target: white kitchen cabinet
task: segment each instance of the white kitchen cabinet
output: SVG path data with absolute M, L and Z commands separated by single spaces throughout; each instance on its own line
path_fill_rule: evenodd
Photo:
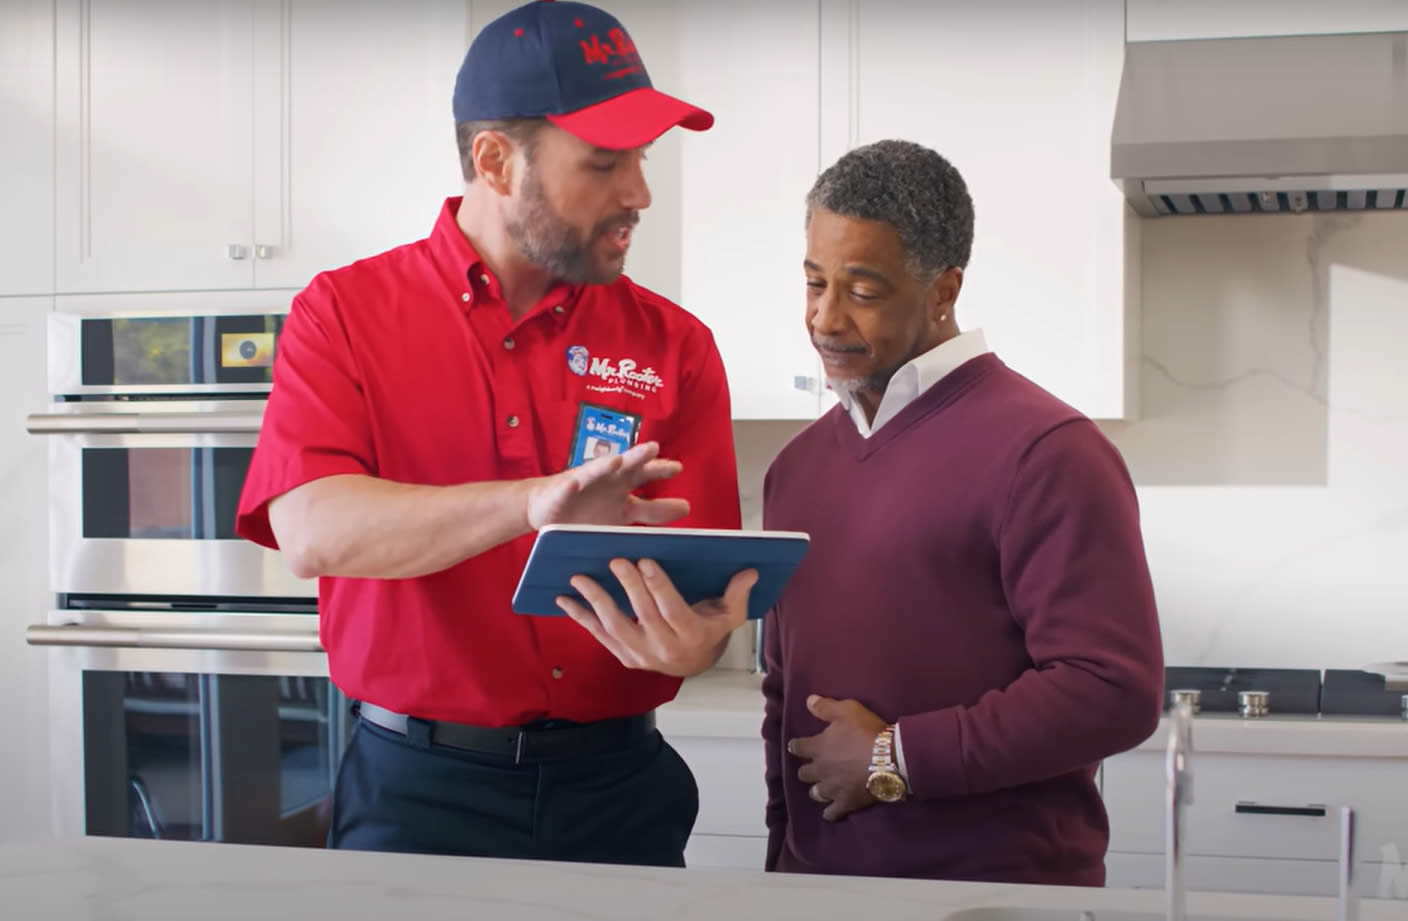
M 992 348 L 1014 368 L 1094 418 L 1126 418 L 1136 413 L 1138 285 L 1138 223 L 1109 177 L 1109 140 L 1123 62 L 1125 9 L 1122 0 L 1087 0 L 1042 4 L 1004 0 L 990 5 L 948 0 L 917 4 L 903 0 L 822 0 L 823 72 L 820 85 L 824 168 L 848 148 L 886 138 L 908 139 L 939 151 L 959 168 L 975 202 L 975 241 L 956 315 L 962 328 L 983 327 Z
M 460 189 L 450 102 L 455 73 L 466 46 L 467 8 L 464 0 L 422 0 L 393 7 L 368 1 L 349 6 L 306 0 L 60 0 L 57 15 L 57 291 L 63 293 L 302 286 L 316 272 L 423 236 L 433 224 L 441 198 Z
M 9 0 L 0 6 L 0 126 L 0 202 L 4 202 L 5 219 L 0 222 L 0 295 L 45 294 L 52 292 L 54 268 L 53 231 L 54 164 L 53 159 L 54 113 L 54 0 Z
M 1394 887 L 1401 854 L 1408 855 L 1408 802 L 1402 794 L 1408 759 L 1335 756 L 1315 757 L 1195 752 L 1192 759 L 1192 799 L 1183 819 L 1187 884 L 1190 889 L 1332 896 L 1337 890 L 1340 806 L 1355 808 L 1357 828 L 1357 888 L 1365 895 L 1376 895 L 1384 878 Z M 1158 792 L 1164 788 L 1164 753 L 1142 748 L 1105 761 L 1102 792 L 1110 818 L 1109 886 L 1156 887 L 1162 886 L 1165 822 L 1164 802 Z M 1402 894 L 1386 896 L 1408 898 L 1407 885 Z
M 817 0 L 780 0 L 764 3 L 720 0 L 674 5 L 681 19 L 677 93 L 714 113 L 715 127 L 681 143 L 681 303 L 711 327 L 727 370 L 734 419 L 813 419 L 821 412 L 820 364 L 804 327 L 805 198 L 819 171 L 819 21 Z
M 468 10 L 465 0 L 341 0 L 336 4 L 314 0 L 255 0 L 254 84 L 254 201 L 251 243 L 255 285 L 261 288 L 302 288 L 317 273 L 428 235 L 446 198 L 463 192 L 451 103 L 455 77 L 467 48 Z
M 253 22 L 248 1 L 214 0 L 59 0 L 56 21 L 56 196 L 57 292 L 249 287 L 253 281 L 252 261 L 233 257 L 230 247 L 249 247 L 254 186 L 251 135 Z
M 1243 0 L 1127 0 L 1128 41 L 1143 41 L 1408 30 L 1408 3 L 1399 0 Z

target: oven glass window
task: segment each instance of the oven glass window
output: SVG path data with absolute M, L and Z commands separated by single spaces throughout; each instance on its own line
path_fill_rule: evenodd
M 90 539 L 235 539 L 234 524 L 240 493 L 251 462 L 253 448 L 85 448 L 82 454 L 82 483 L 83 537 Z
M 85 800 L 88 834 L 193 841 L 215 841 L 319 847 L 325 845 L 334 778 L 352 722 L 347 699 L 322 677 L 86 671 L 83 678 Z
M 82 384 L 89 386 L 150 386 L 175 387 L 211 384 L 272 382 L 272 368 L 277 343 L 285 318 L 283 314 L 253 315 L 95 318 L 83 320 L 81 328 Z

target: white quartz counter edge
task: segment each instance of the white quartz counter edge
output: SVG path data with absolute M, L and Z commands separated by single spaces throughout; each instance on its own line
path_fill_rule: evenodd
M 443 917 L 524 921 L 715 921 L 719 918 L 823 921 L 883 918 L 887 921 L 975 921 L 1002 916 L 964 911 L 979 908 L 1024 908 L 1076 912 L 1141 912 L 1153 921 L 1163 916 L 1162 892 L 766 874 L 756 871 L 656 869 L 214 844 L 93 838 L 37 845 L 0 847 L 0 901 L 7 917 L 26 919 L 128 918 L 146 921 L 323 918 L 351 921 Z M 1337 917 L 1333 898 L 1189 893 L 1190 916 L 1288 921 L 1317 921 Z M 1361 921 L 1403 921 L 1403 902 L 1360 900 Z
M 1408 721 L 1389 719 L 1324 719 L 1309 717 L 1272 716 L 1255 719 L 1204 713 L 1195 718 L 1194 745 L 1198 752 L 1265 755 L 1408 758 Z M 685 682 L 678 697 L 658 711 L 659 728 L 668 736 L 760 739 L 763 706 L 759 675 L 741 671 L 716 670 Z M 1139 750 L 1162 750 L 1167 741 L 1168 729 L 1166 719 Z

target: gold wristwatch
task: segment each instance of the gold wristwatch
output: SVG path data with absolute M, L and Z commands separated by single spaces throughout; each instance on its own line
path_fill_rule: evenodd
M 883 803 L 893 803 L 904 799 L 908 791 L 906 782 L 899 774 L 893 755 L 895 727 L 891 724 L 877 734 L 873 749 L 869 775 L 866 786 L 871 795 Z

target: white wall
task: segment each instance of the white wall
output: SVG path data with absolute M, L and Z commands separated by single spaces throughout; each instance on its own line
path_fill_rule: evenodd
M 1143 408 L 1139 421 L 1105 426 L 1128 461 L 1138 485 L 1169 663 L 1274 667 L 1354 668 L 1385 659 L 1408 659 L 1408 213 L 1344 217 L 1303 215 L 1158 219 L 1143 225 Z M 748 522 L 758 524 L 762 477 L 773 454 L 800 426 L 789 423 L 740 423 L 736 428 Z

